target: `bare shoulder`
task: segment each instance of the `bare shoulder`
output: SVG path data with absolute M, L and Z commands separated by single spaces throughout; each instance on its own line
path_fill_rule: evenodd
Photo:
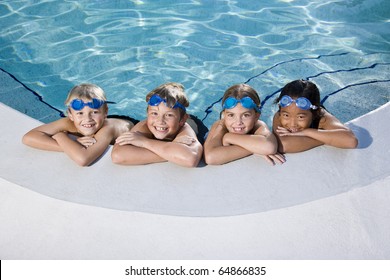
M 319 124 L 319 128 L 325 130 L 330 129 L 343 128 L 347 129 L 347 127 L 336 117 L 327 111 L 323 109 L 323 114 L 320 120 Z
M 184 135 L 194 137 L 196 138 L 196 134 L 193 128 L 187 123 L 185 123 L 182 128 L 181 127 L 177 134 L 175 138 L 175 139 L 179 137 L 184 136 Z
M 72 133 L 76 131 L 74 124 L 68 117 L 64 117 L 55 121 L 45 124 L 39 126 L 31 130 L 34 131 L 40 131 L 45 133 L 49 135 L 53 135 L 61 131 L 66 131 Z
M 130 131 L 134 126 L 134 124 L 130 121 L 122 119 L 112 118 L 108 118 L 107 120 L 106 118 L 105 126 L 112 128 L 115 132 L 116 137 L 117 137 L 125 132 Z
M 264 121 L 258 120 L 255 125 L 254 128 L 254 134 L 268 135 L 270 132 L 270 131 L 267 124 Z

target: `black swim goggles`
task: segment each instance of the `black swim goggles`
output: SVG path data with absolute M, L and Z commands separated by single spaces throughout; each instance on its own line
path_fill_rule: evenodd
M 308 99 L 304 97 L 300 97 L 294 100 L 290 96 L 286 95 L 284 95 L 280 100 L 278 104 L 283 108 L 289 106 L 294 102 L 299 109 L 306 110 L 312 109 L 314 110 L 318 108 L 317 106 L 313 105 L 312 104 Z
M 74 99 L 70 102 L 69 106 L 73 109 L 77 111 L 79 111 L 83 109 L 86 106 L 90 107 L 92 109 L 97 109 L 101 108 L 104 104 L 113 104 L 116 102 L 106 101 L 99 99 L 93 98 L 92 101 L 88 102 L 84 102 L 83 100 L 79 99 Z
M 151 96 L 148 102 L 148 105 L 153 106 L 158 106 L 162 101 L 168 108 L 169 106 L 167 104 L 167 100 L 160 97 L 159 95 L 155 94 Z M 185 106 L 180 103 L 176 101 L 176 102 L 173 107 L 170 108 L 174 109 L 177 108 L 181 108 L 185 113 L 186 111 L 186 110 Z

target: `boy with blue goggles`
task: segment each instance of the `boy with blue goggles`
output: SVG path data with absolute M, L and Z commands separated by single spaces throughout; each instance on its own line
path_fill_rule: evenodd
M 228 97 L 223 104 L 223 110 L 226 109 L 231 109 L 237 106 L 238 103 L 242 103 L 240 104 L 245 108 L 250 109 L 254 109 L 258 112 L 260 113 L 260 109 L 255 103 L 249 96 L 246 96 L 241 99 L 237 99 L 233 97 Z
M 304 97 L 300 97 L 294 100 L 290 96 L 286 95 L 284 95 L 280 100 L 278 104 L 283 108 L 289 106 L 294 102 L 299 109 L 306 110 L 312 109 L 314 110 L 318 108 L 317 106 L 313 105 L 312 104 L 308 99 Z

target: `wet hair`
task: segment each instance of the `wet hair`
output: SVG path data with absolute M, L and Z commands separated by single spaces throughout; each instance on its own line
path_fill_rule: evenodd
M 79 98 L 82 99 L 86 99 L 91 100 L 94 98 L 106 101 L 106 97 L 105 93 L 102 88 L 94 84 L 82 83 L 84 84 L 77 85 L 72 88 L 68 94 L 67 98 L 65 101 L 65 105 L 68 106 L 72 100 Z M 106 103 L 105 106 L 107 106 Z
M 258 94 L 255 89 L 254 89 L 250 86 L 246 84 L 237 84 L 228 88 L 225 92 L 222 98 L 222 104 L 224 104 L 225 100 L 229 97 L 233 97 L 237 99 L 241 99 L 244 97 L 250 97 L 255 103 L 259 108 L 260 106 L 260 98 Z
M 156 94 L 157 95 L 166 100 L 167 100 L 167 106 L 172 107 L 176 104 L 176 102 L 180 103 L 181 104 L 185 107 L 189 107 L 189 101 L 185 93 L 185 90 L 183 85 L 179 83 L 170 82 L 161 85 L 149 92 L 146 96 L 146 102 L 148 102 L 151 97 L 152 96 Z M 187 113 L 179 107 L 181 119 L 185 114 Z
M 296 99 L 300 97 L 304 97 L 308 99 L 313 105 L 317 106 L 317 109 L 310 109 L 313 115 L 313 122 L 312 127 L 318 127 L 319 122 L 324 113 L 322 109 L 323 107 L 320 102 L 320 93 L 318 88 L 313 82 L 305 80 L 295 80 L 288 83 L 283 87 L 279 96 L 275 101 L 277 105 L 281 99 L 285 95 L 287 95 L 294 99 Z

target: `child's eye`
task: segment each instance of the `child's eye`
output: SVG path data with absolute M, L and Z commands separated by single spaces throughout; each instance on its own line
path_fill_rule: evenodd
M 173 118 L 176 116 L 172 113 L 167 113 L 166 116 L 168 118 Z
M 229 118 L 233 118 L 234 116 L 234 114 L 230 113 L 229 112 L 226 116 Z
M 290 116 L 286 113 L 282 113 L 281 115 L 283 118 L 287 118 Z
M 249 113 L 245 113 L 247 114 L 244 114 L 244 118 L 251 118 L 252 116 L 253 115 Z

